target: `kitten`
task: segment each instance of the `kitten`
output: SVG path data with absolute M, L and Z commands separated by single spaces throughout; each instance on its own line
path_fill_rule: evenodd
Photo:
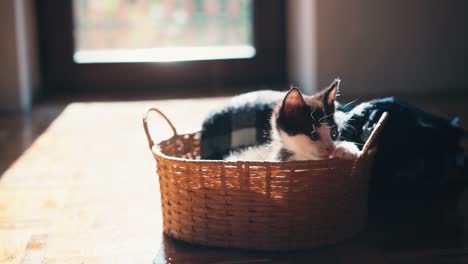
M 303 160 L 320 160 L 330 158 L 354 159 L 360 155 L 360 151 L 353 142 L 339 141 L 339 131 L 338 126 L 335 120 L 335 101 L 340 83 L 340 79 L 335 79 L 333 83 L 327 88 L 312 96 L 304 96 L 298 88 L 293 88 L 288 91 L 282 101 L 278 103 L 273 111 L 271 119 L 271 142 L 263 145 L 251 147 L 244 150 L 232 152 L 225 160 L 257 160 L 280 161 Z M 337 118 L 343 113 L 337 111 Z

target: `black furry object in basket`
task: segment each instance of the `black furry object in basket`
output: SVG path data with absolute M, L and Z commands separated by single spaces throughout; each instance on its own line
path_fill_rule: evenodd
M 378 152 L 375 158 L 369 193 L 371 205 L 380 206 L 384 203 L 404 203 L 409 200 L 419 200 L 436 199 L 449 196 L 459 196 L 468 182 L 466 176 L 464 164 L 464 151 L 461 146 L 461 140 L 464 133 L 458 124 L 458 118 L 448 120 L 423 111 L 405 102 L 392 97 L 377 99 L 343 110 L 349 113 L 346 123 L 350 126 L 341 131 L 343 137 L 347 140 L 357 142 L 363 142 L 375 122 L 383 112 L 389 112 L 389 117 L 385 127 L 380 136 Z
M 464 153 L 460 143 L 464 133 L 457 123 L 457 119 L 449 120 L 427 113 L 405 102 L 392 97 L 388 97 L 358 104 L 337 108 L 347 114 L 340 132 L 343 140 L 354 142 L 360 146 L 364 143 L 383 112 L 389 112 L 389 119 L 380 137 L 378 151 L 375 158 L 370 185 L 369 198 L 371 206 L 379 206 L 385 203 L 395 203 L 404 202 L 409 199 L 416 199 L 423 200 L 427 198 L 434 199 L 448 195 L 458 197 L 467 184 L 467 180 L 464 165 Z M 271 113 L 277 101 L 281 99 L 284 93 L 275 91 L 257 91 L 235 97 L 223 107 L 214 111 L 206 118 L 201 131 L 201 159 L 221 159 L 231 150 L 264 143 L 269 140 L 270 125 L 269 121 Z

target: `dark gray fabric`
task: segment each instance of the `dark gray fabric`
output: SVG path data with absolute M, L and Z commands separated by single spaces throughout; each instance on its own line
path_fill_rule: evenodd
M 232 150 L 241 149 L 256 144 L 262 144 L 270 140 L 269 134 L 270 128 L 270 116 L 275 105 L 283 96 L 284 92 L 265 90 L 248 93 L 235 97 L 223 107 L 212 112 L 206 117 L 201 130 L 201 159 L 221 159 Z M 251 135 L 252 137 L 239 138 L 238 135 Z M 245 130 L 250 128 L 250 132 Z

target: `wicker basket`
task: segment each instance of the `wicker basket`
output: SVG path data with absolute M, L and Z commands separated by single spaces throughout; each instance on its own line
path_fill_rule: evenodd
M 351 160 L 332 159 L 317 161 L 265 162 L 251 161 L 243 161 L 233 162 L 195 159 L 199 156 L 199 133 L 179 135 L 167 117 L 155 108 L 148 108 L 143 117 L 144 128 L 153 154 L 157 162 L 157 173 L 159 177 L 163 218 L 163 230 L 168 236 L 191 243 L 232 248 L 271 250 L 282 250 L 305 249 L 337 242 L 351 237 L 364 228 L 367 215 L 367 198 L 368 178 L 373 157 L 376 149 L 373 145 L 387 117 L 385 112 L 363 148 L 363 154 L 359 159 Z M 166 120 L 174 133 L 174 136 L 155 145 L 148 130 L 147 117 L 151 111 L 158 113 Z

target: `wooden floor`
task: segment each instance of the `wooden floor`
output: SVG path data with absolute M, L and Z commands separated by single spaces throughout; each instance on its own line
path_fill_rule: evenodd
M 0 263 L 361 263 L 468 263 L 468 195 L 466 191 L 456 212 L 436 209 L 431 217 L 425 218 L 413 213 L 394 215 L 372 216 L 366 230 L 352 239 L 335 245 L 307 251 L 289 252 L 253 252 L 212 248 L 189 245 L 163 236 L 162 232 L 158 185 L 155 173 L 155 163 L 147 146 L 141 125 L 141 114 L 145 105 L 156 105 L 168 115 L 180 132 L 191 132 L 199 129 L 204 115 L 214 107 L 223 103 L 226 98 L 122 102 L 102 102 L 65 104 L 54 102 L 39 104 L 30 115 L 0 115 L 0 190 Z M 468 128 L 467 98 L 444 99 L 436 98 L 419 99 L 409 98 L 411 102 L 427 110 L 447 117 L 457 115 L 462 116 L 462 127 Z M 152 130 L 158 138 L 167 138 L 171 131 L 159 120 L 154 118 Z

